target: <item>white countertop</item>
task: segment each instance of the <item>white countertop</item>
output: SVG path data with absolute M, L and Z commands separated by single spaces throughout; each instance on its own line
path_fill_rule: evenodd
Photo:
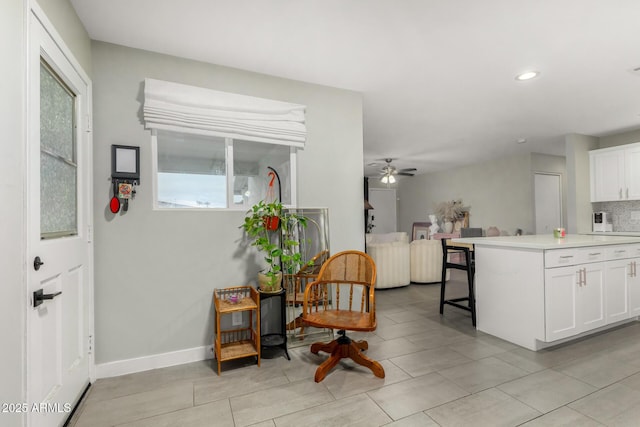
M 620 234 L 610 235 L 610 233 L 600 233 L 596 235 L 591 234 L 579 235 L 581 234 L 569 235 L 563 238 L 554 238 L 552 234 L 538 235 L 509 236 L 487 237 L 459 238 L 450 239 L 454 242 L 467 243 L 475 244 L 477 247 L 486 246 L 509 247 L 525 249 L 543 250 L 594 246 L 624 244 L 640 243 L 640 234 L 637 236 L 631 236 L 624 234 Z
M 599 235 L 620 236 L 640 236 L 640 232 L 628 231 L 620 231 L 616 232 L 594 232 L 586 233 L 584 234 L 593 235 Z

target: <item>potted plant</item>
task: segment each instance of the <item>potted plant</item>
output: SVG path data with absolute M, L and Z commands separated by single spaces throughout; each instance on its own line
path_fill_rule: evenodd
M 451 233 L 453 229 L 453 222 L 462 217 L 469 208 L 464 206 L 461 199 L 441 202 L 436 206 L 435 212 L 437 216 L 443 219 L 444 223 L 444 231 L 447 233 Z
M 276 292 L 281 289 L 283 269 L 286 274 L 293 274 L 300 268 L 302 261 L 302 256 L 296 249 L 299 244 L 295 237 L 295 230 L 297 226 L 306 227 L 307 219 L 303 216 L 292 213 L 284 213 L 282 204 L 278 202 L 266 202 L 262 199 L 247 212 L 241 227 L 252 241 L 250 246 L 254 246 L 263 253 L 267 268 L 258 274 L 258 282 L 261 289 L 266 292 Z

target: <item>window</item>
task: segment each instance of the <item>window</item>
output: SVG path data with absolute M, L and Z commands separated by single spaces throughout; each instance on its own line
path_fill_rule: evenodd
M 291 149 L 286 146 L 248 141 L 234 140 L 233 145 L 234 184 L 233 189 L 233 201 L 235 207 L 248 208 L 263 199 L 273 200 L 277 199 L 286 205 L 292 205 L 290 180 L 291 174 Z M 273 179 L 269 175 L 269 167 L 274 168 L 279 177 L 274 177 L 273 186 L 268 186 Z
M 286 205 L 292 205 L 292 167 L 295 163 L 295 149 L 288 146 L 212 136 L 207 136 L 163 130 L 157 130 L 152 137 L 156 155 L 156 208 L 205 209 L 216 208 L 247 209 L 261 199 L 279 199 Z M 269 167 L 276 171 L 280 179 L 273 177 L 273 185 L 269 186 L 271 180 Z
M 41 59 L 40 75 L 40 173 L 41 239 L 49 239 L 63 236 L 76 235 L 78 226 L 77 205 L 77 179 L 78 167 L 76 161 L 75 115 L 76 111 L 76 98 L 74 94 L 61 80 L 43 59 Z
M 295 206 L 296 149 L 304 147 L 306 139 L 305 106 L 286 102 L 237 94 L 147 78 L 145 79 L 143 115 L 146 128 L 151 129 L 155 163 L 155 208 L 217 208 L 246 209 L 260 200 L 280 200 L 284 205 Z
M 227 207 L 226 186 L 226 162 L 225 155 L 226 151 L 224 138 L 209 137 L 165 131 L 157 131 L 157 207 L 164 208 L 223 208 Z

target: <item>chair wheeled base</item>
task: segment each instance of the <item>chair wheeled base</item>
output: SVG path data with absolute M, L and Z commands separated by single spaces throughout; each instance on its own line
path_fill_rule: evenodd
M 344 329 L 337 332 L 340 336 L 336 339 L 328 343 L 313 343 L 310 350 L 314 354 L 318 354 L 319 350 L 330 354 L 330 357 L 321 364 L 317 369 L 315 375 L 315 382 L 321 382 L 332 368 L 336 366 L 342 358 L 350 358 L 355 362 L 370 369 L 374 375 L 380 378 L 385 378 L 385 371 L 380 363 L 369 358 L 361 352 L 368 349 L 368 344 L 366 340 L 354 341 L 347 337 Z

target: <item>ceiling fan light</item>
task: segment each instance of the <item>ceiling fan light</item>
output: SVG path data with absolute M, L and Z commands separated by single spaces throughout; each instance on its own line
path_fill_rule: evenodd
M 396 182 L 396 180 L 394 176 L 390 174 L 386 174 L 381 178 L 381 182 L 385 184 L 392 184 Z

